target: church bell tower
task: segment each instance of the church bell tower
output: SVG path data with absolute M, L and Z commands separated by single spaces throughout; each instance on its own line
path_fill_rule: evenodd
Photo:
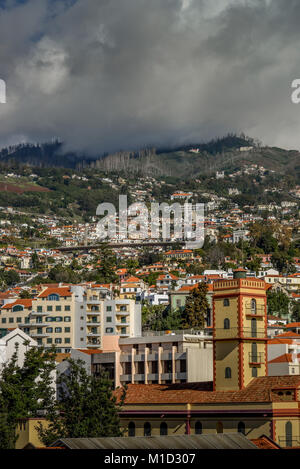
M 241 268 L 234 271 L 234 278 L 230 280 L 219 280 L 214 283 L 213 308 L 213 321 L 214 333 L 213 337 L 214 349 L 214 390 L 240 390 L 247 386 L 253 378 L 267 375 L 267 315 L 265 281 L 254 278 L 246 278 L 246 271 Z

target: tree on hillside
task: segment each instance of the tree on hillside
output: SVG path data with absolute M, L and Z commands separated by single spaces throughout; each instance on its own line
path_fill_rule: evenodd
M 16 431 L 19 420 L 39 416 L 39 411 L 48 408 L 54 400 L 55 392 L 51 386 L 52 380 L 52 374 L 56 367 L 54 349 L 47 351 L 40 348 L 30 348 L 26 351 L 22 368 L 18 363 L 18 347 L 10 361 L 4 364 L 1 371 L 0 382 L 0 449 L 14 449 L 18 437 Z
M 186 300 L 185 308 L 182 315 L 182 325 L 183 329 L 197 328 L 202 329 L 205 325 L 205 320 L 209 312 L 209 306 L 207 298 L 207 284 L 201 283 L 195 288 L 194 288 Z
M 296 270 L 293 264 L 293 259 L 286 253 L 282 251 L 279 251 L 272 254 L 271 260 L 273 267 L 279 271 L 281 273 L 294 273 Z
M 290 300 L 288 296 L 282 291 L 268 291 L 267 294 L 267 307 L 268 315 L 272 315 L 276 316 L 281 317 L 281 316 L 289 313 L 290 305 Z
M 119 412 L 125 399 L 126 391 L 126 387 L 122 391 L 119 403 L 113 393 L 113 385 L 104 372 L 100 372 L 99 376 L 89 375 L 86 370 L 83 361 L 68 359 L 68 367 L 64 373 L 61 373 L 57 380 L 58 390 L 58 399 L 53 403 L 46 416 L 48 426 L 43 426 L 40 422 L 37 428 L 41 441 L 46 445 L 51 443 L 60 438 L 76 438 L 113 437 L 122 436 L 120 425 Z

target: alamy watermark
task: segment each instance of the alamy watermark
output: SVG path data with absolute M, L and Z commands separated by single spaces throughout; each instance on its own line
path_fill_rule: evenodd
M 145 240 L 180 241 L 185 241 L 186 248 L 191 249 L 202 248 L 204 241 L 204 204 L 201 203 L 193 204 L 186 202 L 182 205 L 178 203 L 174 203 L 170 205 L 166 203 L 151 203 L 150 211 L 145 203 L 139 202 L 132 204 L 128 207 L 126 195 L 119 195 L 119 212 L 112 203 L 103 203 L 97 206 L 96 214 L 103 217 L 97 224 L 97 235 L 102 240 L 107 239 L 121 241 L 137 240 L 141 241 Z
M 6 104 L 6 84 L 4 80 L 0 79 L 0 104 Z

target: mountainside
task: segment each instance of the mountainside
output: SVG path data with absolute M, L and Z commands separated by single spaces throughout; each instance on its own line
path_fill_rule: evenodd
M 210 175 L 217 171 L 227 171 L 239 169 L 246 164 L 255 164 L 282 174 L 292 173 L 298 180 L 300 176 L 300 153 L 294 149 L 290 151 L 274 147 L 263 147 L 252 139 L 242 136 L 229 135 L 206 143 L 187 145 L 171 149 L 144 149 L 136 152 L 122 151 L 96 158 L 63 152 L 63 145 L 59 142 L 40 144 L 23 144 L 0 150 L 0 163 L 6 163 L 15 162 L 37 167 L 58 167 L 73 168 L 79 170 L 83 168 L 94 168 L 107 172 L 122 172 L 130 174 L 136 174 L 160 176 L 168 176 L 188 178 L 203 175 Z

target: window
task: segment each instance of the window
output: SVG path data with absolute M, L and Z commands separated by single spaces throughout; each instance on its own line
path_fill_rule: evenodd
M 252 377 L 257 377 L 257 369 L 258 368 L 254 367 L 252 369 Z
M 113 333 L 114 331 L 114 329 L 112 328 L 107 328 L 105 329 L 106 333 Z
M 47 327 L 46 329 L 46 333 L 52 333 L 53 332 L 53 328 L 51 327 Z
M 222 422 L 218 422 L 216 426 L 217 433 L 223 433 L 223 426 Z
M 228 300 L 227 298 L 223 300 L 223 306 L 228 307 L 230 304 L 229 298 Z
M 2 323 L 5 324 L 6 322 L 6 318 L 2 318 Z
M 12 307 L 12 310 L 13 312 L 22 311 L 24 310 L 24 307 L 21 305 L 16 305 Z
M 55 329 L 55 333 L 61 333 L 62 332 L 62 328 L 60 327 L 56 327 Z
M 62 343 L 62 339 L 60 338 L 56 338 L 55 341 L 56 344 L 61 344 Z
M 71 317 L 69 316 L 65 316 L 64 318 L 64 322 L 71 322 Z
M 135 423 L 133 422 L 129 422 L 128 427 L 128 436 L 131 437 L 135 437 Z
M 160 426 L 160 435 L 163 436 L 167 436 L 168 434 L 168 427 L 167 423 L 163 422 L 162 422 Z
M 255 299 L 251 299 L 251 312 L 252 314 L 256 314 L 257 306 L 256 300 Z
M 227 318 L 225 318 L 224 321 L 224 329 L 230 329 L 230 320 Z
M 62 322 L 63 320 L 63 318 L 61 317 L 56 317 L 55 320 L 57 322 Z
M 256 318 L 252 318 L 251 321 L 251 337 L 257 337 L 257 325 Z
M 245 426 L 244 422 L 239 422 L 238 425 L 238 432 L 241 433 L 245 435 Z
M 61 305 L 57 305 L 55 308 L 56 311 L 61 311 Z
M 69 327 L 65 327 L 64 330 L 66 333 L 69 333 L 71 328 Z
M 43 311 L 43 307 L 41 306 L 37 306 L 37 312 L 42 312 Z
M 49 295 L 48 296 L 48 300 L 51 301 L 59 301 L 60 298 L 58 294 L 51 294 Z
M 144 425 L 144 436 L 149 437 L 151 436 L 151 424 L 148 422 L 147 421 Z
M 9 319 L 9 323 L 13 323 L 14 322 L 14 318 L 10 317 Z
M 106 322 L 112 322 L 112 317 L 107 317 L 106 320 Z
M 71 340 L 70 342 L 70 338 L 65 338 L 65 342 L 66 344 L 70 344 Z
M 18 317 L 17 317 L 16 321 L 17 323 L 21 323 L 22 322 L 22 318 Z
M 52 338 L 47 338 L 47 344 L 52 344 Z
M 47 306 L 47 312 L 52 312 L 53 309 L 52 306 Z
M 292 447 L 293 443 L 292 445 L 293 440 L 292 435 L 292 423 L 289 421 L 288 421 L 285 426 L 286 442 L 286 446 L 288 447 Z
M 120 307 L 120 311 L 124 312 L 127 311 L 127 306 L 125 305 L 121 305 Z
M 196 421 L 195 426 L 195 434 L 202 434 L 202 423 L 200 421 Z
M 106 311 L 110 312 L 111 310 L 112 312 L 112 307 L 111 306 L 107 306 L 106 309 Z
M 68 305 L 66 306 L 65 306 L 64 310 L 66 311 L 70 311 L 71 309 L 72 308 Z
M 230 379 L 231 377 L 231 369 L 230 367 L 226 367 L 225 370 L 225 377 L 226 379 Z

